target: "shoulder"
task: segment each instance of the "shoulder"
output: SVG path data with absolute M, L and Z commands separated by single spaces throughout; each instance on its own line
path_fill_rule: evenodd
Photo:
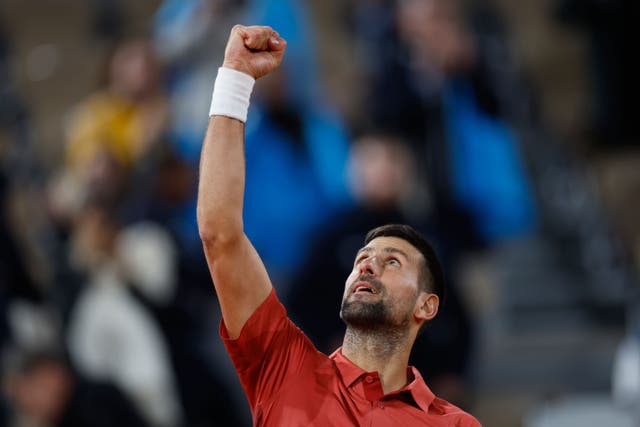
M 105 112 L 119 106 L 123 103 L 121 99 L 117 97 L 105 90 L 101 90 L 90 95 L 76 104 L 71 111 L 71 117 L 77 119 L 89 119 L 91 114 L 97 114 Z
M 317 351 L 308 338 L 292 321 L 287 315 L 286 310 L 277 297 L 274 288 L 270 294 L 252 314 L 243 326 L 237 338 L 230 338 L 224 320 L 220 324 L 220 335 L 227 350 L 234 361 L 241 365 L 261 365 L 265 360 L 274 358 L 282 362 L 279 357 L 284 354 L 294 355 L 300 358 L 308 355 L 310 351 Z
M 481 427 L 480 422 L 475 417 L 456 406 L 441 398 L 435 397 L 432 406 L 434 410 L 444 416 L 452 419 L 453 425 L 461 427 Z
M 235 339 L 229 338 L 225 323 L 223 319 L 220 325 L 220 335 L 225 343 L 242 343 L 243 341 L 252 340 L 260 337 L 268 331 L 274 332 L 284 327 L 289 319 L 286 310 L 275 293 L 275 289 L 272 289 L 267 297 L 250 316 L 242 327 L 239 337 Z

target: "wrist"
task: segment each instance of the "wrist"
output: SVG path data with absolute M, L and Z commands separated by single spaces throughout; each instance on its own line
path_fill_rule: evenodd
M 223 67 L 219 68 L 214 87 L 210 111 L 210 116 L 219 115 L 236 119 L 245 122 L 247 117 L 250 100 L 250 96 L 256 80 L 250 75 L 244 72 L 234 68 L 228 67 L 225 65 L 232 65 L 225 61 Z
M 243 61 L 242 61 L 225 60 L 222 65 L 222 68 L 230 69 L 236 71 L 246 74 L 250 76 L 255 79 L 255 78 L 252 74 L 249 69 Z

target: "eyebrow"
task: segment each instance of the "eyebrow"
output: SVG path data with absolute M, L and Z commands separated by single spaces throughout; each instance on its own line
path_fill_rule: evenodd
M 396 253 L 402 255 L 405 259 L 409 260 L 409 257 L 407 253 L 400 249 L 392 247 L 386 247 L 382 248 L 382 253 Z M 368 253 L 373 251 L 374 250 L 370 247 L 362 247 L 356 254 L 356 258 L 357 258 L 363 253 Z

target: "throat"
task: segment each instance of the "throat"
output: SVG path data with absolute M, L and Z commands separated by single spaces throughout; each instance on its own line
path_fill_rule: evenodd
M 368 329 L 364 330 L 348 325 L 343 342 L 343 354 L 349 354 L 358 359 L 367 359 L 372 363 L 384 365 L 393 359 L 407 354 L 407 362 L 411 347 L 408 336 L 408 332 L 405 328 L 375 329 Z
M 384 394 L 400 389 L 408 383 L 407 369 L 412 343 L 406 331 L 361 331 L 348 326 L 342 348 L 342 354 L 357 366 L 367 372 L 378 372 Z

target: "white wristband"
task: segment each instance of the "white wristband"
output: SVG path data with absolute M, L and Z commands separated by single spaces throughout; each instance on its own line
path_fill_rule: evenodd
M 243 122 L 246 122 L 251 93 L 256 80 L 249 75 L 239 71 L 230 68 L 220 67 L 215 81 L 209 116 L 220 115 L 237 119 Z

